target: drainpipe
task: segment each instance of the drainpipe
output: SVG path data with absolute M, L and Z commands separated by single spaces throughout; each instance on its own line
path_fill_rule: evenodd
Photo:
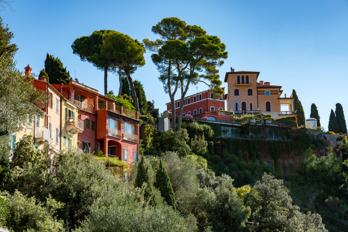
M 60 151 L 62 151 L 62 114 L 63 116 L 62 111 L 62 106 L 63 98 L 61 95 L 60 100 L 61 100 L 60 103 Z

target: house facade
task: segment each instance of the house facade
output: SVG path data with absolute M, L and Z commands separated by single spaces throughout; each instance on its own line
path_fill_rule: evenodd
M 267 114 L 271 114 L 274 119 L 276 119 L 287 116 L 294 116 L 294 109 L 293 98 L 292 96 L 288 97 L 281 97 L 283 90 L 281 90 L 282 86 L 276 85 L 271 85 L 270 82 L 258 81 L 258 79 L 260 72 L 248 71 L 236 71 L 231 68 L 231 72 L 227 72 L 224 80 L 228 85 L 228 93 L 226 97 L 228 111 L 233 111 L 236 115 L 249 114 L 258 114 L 262 113 Z
M 114 157 L 128 163 L 134 163 L 138 161 L 139 143 L 139 113 L 126 109 L 118 105 L 115 100 L 99 94 L 97 90 L 82 84 L 76 81 L 70 80 L 68 84 L 64 85 L 58 84 L 53 85 L 63 96 L 71 104 L 78 108 L 77 117 L 77 128 L 83 129 L 78 134 L 78 147 L 86 152 L 102 151 L 107 157 Z
M 177 116 L 179 113 L 180 104 L 183 104 L 183 116 L 190 115 L 194 117 L 198 117 L 203 115 L 204 114 L 209 112 L 213 112 L 221 110 L 225 110 L 225 94 L 222 94 L 221 98 L 216 98 L 214 93 L 209 90 L 207 90 L 186 97 L 182 103 L 181 102 L 180 100 L 176 100 L 175 103 L 175 112 Z M 167 109 L 168 113 L 173 111 L 171 103 L 167 103 Z

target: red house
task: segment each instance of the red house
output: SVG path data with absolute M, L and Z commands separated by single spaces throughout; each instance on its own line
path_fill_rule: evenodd
M 209 117 L 209 120 L 218 121 L 219 110 L 225 110 L 225 94 L 222 94 L 222 97 L 218 99 L 215 98 L 214 93 L 209 90 L 206 90 L 195 94 L 188 96 L 184 99 L 183 114 L 184 116 L 191 115 L 195 118 L 201 118 L 205 116 Z M 181 103 L 180 99 L 175 101 L 175 112 L 177 116 L 179 113 L 179 108 Z M 171 103 L 167 103 L 167 111 L 172 113 L 172 107 Z

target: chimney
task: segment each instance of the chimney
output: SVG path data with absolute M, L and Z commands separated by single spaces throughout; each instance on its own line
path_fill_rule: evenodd
M 25 68 L 25 76 L 31 76 L 31 73 L 32 69 L 29 65 L 29 63 Z
M 40 77 L 39 76 L 39 80 L 46 82 L 47 82 L 47 77 L 43 75 Z
M 234 72 L 235 70 L 235 68 L 234 70 L 231 66 L 231 72 Z
M 263 81 L 260 81 L 260 85 L 263 85 Z
M 270 85 L 270 82 L 265 82 L 264 85 Z

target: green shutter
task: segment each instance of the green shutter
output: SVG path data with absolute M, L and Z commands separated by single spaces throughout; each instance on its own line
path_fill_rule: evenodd
M 15 149 L 16 145 L 16 135 L 13 135 L 12 144 L 12 148 Z

